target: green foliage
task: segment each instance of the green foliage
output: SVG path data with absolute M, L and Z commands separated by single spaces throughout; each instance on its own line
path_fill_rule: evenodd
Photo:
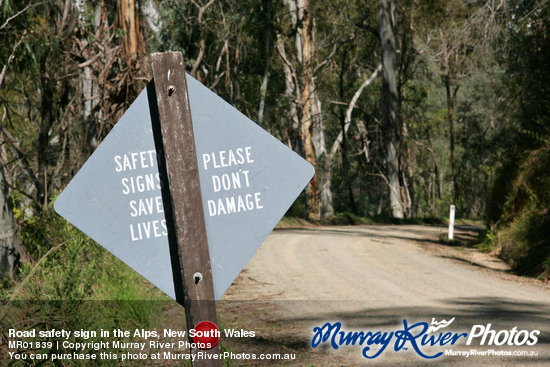
M 92 285 L 98 281 L 100 264 L 107 254 L 83 234 L 57 215 L 51 207 L 40 217 L 32 217 L 22 222 L 21 238 L 24 245 L 28 250 L 31 257 L 37 260 L 49 253 L 43 262 L 39 264 L 32 277 L 27 280 L 23 295 L 23 299 L 37 300 L 76 300 L 88 298 L 93 292 Z M 20 277 L 25 278 L 30 273 L 22 273 Z
M 500 232 L 500 238 L 501 256 L 512 264 L 518 273 L 532 276 L 534 275 L 546 277 L 550 276 L 550 271 L 548 267 L 550 256 L 550 149 L 546 147 L 531 152 L 520 164 L 516 174 L 512 176 L 513 182 L 508 183 L 507 196 L 502 208 L 502 213 L 497 227 Z
M 534 204 L 521 211 L 518 217 L 501 231 L 501 237 L 500 241 L 501 251 L 500 256 L 511 264 L 518 274 L 530 276 L 538 276 L 546 279 L 550 278 L 550 269 L 547 264 L 550 264 L 550 216 L 546 213 L 541 213 Z
M 307 219 L 308 215 L 306 203 L 306 199 L 305 195 L 300 195 L 298 198 L 291 206 L 285 214 L 285 217 L 292 217 L 304 219 Z
M 54 212 L 51 204 L 39 218 L 31 217 L 22 223 L 21 237 L 24 245 L 28 250 L 32 258 L 40 261 L 32 268 L 33 274 L 30 279 L 25 279 L 25 289 L 15 297 L 30 300 L 135 300 L 158 299 L 160 293 L 140 276 Z M 21 278 L 27 277 L 32 269 L 28 266 L 22 269 Z
M 224 366 L 229 367 L 234 366 L 233 360 L 230 358 L 224 358 L 222 362 Z M 225 353 L 231 353 L 231 347 L 229 346 L 220 345 L 222 346 L 220 347 L 222 355 L 225 355 Z
M 545 278 L 550 277 L 550 149 L 550 77 L 548 70 L 550 63 L 546 50 L 550 47 L 550 37 L 548 37 L 550 6 L 548 2 L 530 0 L 518 2 L 512 12 L 507 28 L 509 38 L 505 55 L 507 63 L 507 72 L 503 78 L 507 100 L 506 108 L 511 119 L 505 122 L 506 130 L 494 139 L 495 145 L 505 147 L 502 153 L 489 195 L 487 215 L 489 223 L 497 234 L 496 243 L 500 250 L 501 257 L 511 263 L 516 271 L 520 274 Z
M 546 143 L 550 134 L 550 77 L 548 73 L 550 66 L 550 59 L 547 52 L 550 46 L 549 28 L 550 24 L 550 4 L 545 1 L 527 0 L 519 2 L 514 10 L 508 29 L 509 36 L 508 59 L 508 85 L 512 92 L 512 99 L 516 104 L 516 116 L 521 124 L 521 130 L 536 138 L 528 138 L 523 140 L 522 144 L 532 144 L 534 140 L 539 145 Z
M 486 230 L 480 237 L 480 241 L 474 246 L 479 250 L 485 252 L 490 252 L 494 250 L 498 245 L 496 232 L 492 230 Z
M 33 217 L 25 219 L 22 224 L 21 238 L 33 259 L 32 263 L 27 263 L 21 268 L 17 281 L 12 286 L 1 293 L 3 304 L 0 308 L 0 328 L 4 330 L 8 328 L 47 330 L 53 329 L 88 330 L 111 330 L 116 327 L 125 329 L 148 328 L 156 324 L 163 303 L 158 301 L 168 299 L 127 266 L 118 260 L 54 212 L 50 205 L 39 218 Z M 72 361 L 65 361 L 60 365 L 85 365 Z M 41 353 L 48 353 L 54 350 L 42 350 Z M 98 353 L 90 349 L 82 352 Z M 99 341 L 105 338 L 97 337 L 93 341 Z M 82 338 L 76 341 L 87 341 Z M 110 364 L 107 360 L 102 364 Z
M 550 139 L 549 139 L 542 134 L 538 132 L 534 131 L 526 130 L 525 129 L 521 131 L 524 135 L 525 134 L 531 138 L 539 143 L 542 143 L 546 145 L 546 146 L 550 146 Z

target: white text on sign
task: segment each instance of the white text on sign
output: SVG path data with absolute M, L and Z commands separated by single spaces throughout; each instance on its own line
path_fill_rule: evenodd
M 155 149 L 146 151 L 134 152 L 114 156 L 115 167 L 115 171 L 124 174 L 130 174 L 130 176 L 121 177 L 122 193 L 132 198 L 129 202 L 130 216 L 136 218 L 151 216 L 164 213 L 164 209 L 160 192 L 161 186 L 160 178 L 157 167 L 157 161 Z M 167 236 L 167 231 L 166 220 L 157 216 L 157 219 L 143 220 L 130 224 L 129 230 L 132 241 L 138 241 L 153 238 Z M 135 196 L 145 192 L 152 192 L 152 196 L 135 198 Z
M 210 217 L 215 216 L 232 214 L 262 209 L 261 198 L 261 192 L 245 193 L 241 192 L 251 186 L 251 177 L 249 169 L 243 169 L 247 166 L 254 163 L 252 149 L 252 147 L 248 146 L 202 154 L 202 159 L 203 167 L 205 171 L 231 167 L 235 167 L 235 171 L 216 174 L 212 174 L 211 179 L 212 186 L 214 193 L 219 193 L 224 196 L 207 200 L 208 214 Z

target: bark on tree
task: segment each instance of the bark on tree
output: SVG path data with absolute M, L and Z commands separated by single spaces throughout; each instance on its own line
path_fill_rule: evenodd
M 346 111 L 345 116 L 344 127 L 340 132 L 332 146 L 330 154 L 331 154 L 331 159 L 333 159 L 337 151 L 340 147 L 344 140 L 345 136 L 351 125 L 352 119 L 352 114 L 357 104 L 359 98 L 365 89 L 367 87 L 377 78 L 381 70 L 381 65 L 379 65 L 368 78 L 364 81 L 360 87 L 354 94 L 350 102 Z M 366 155 L 368 161 L 369 154 L 367 150 Z
M 40 113 L 41 119 L 38 133 L 37 150 L 37 185 L 36 204 L 40 207 L 47 205 L 49 180 L 48 169 L 50 157 L 49 153 L 50 147 L 49 140 L 50 132 L 53 122 L 53 98 L 55 94 L 56 84 L 47 65 L 52 61 L 47 51 L 42 57 L 40 61 L 41 83 L 41 92 Z
M 5 154 L 2 154 L 0 173 L 0 238 L 0 277 L 8 276 L 12 279 L 20 263 L 28 260 L 28 256 L 24 248 L 19 239 L 18 232 L 18 227 L 13 214 L 13 209 L 8 182 L 9 178 L 7 174 L 7 168 L 5 158 Z M 0 143 L 2 143 L 2 149 L 4 149 L 4 140 L 0 131 Z
M 315 66 L 315 55 L 317 46 L 315 39 L 315 23 L 308 4 L 308 0 L 285 0 L 289 13 L 291 26 L 295 36 L 294 42 L 296 52 L 292 61 L 288 58 L 284 46 L 284 41 L 281 35 L 277 35 L 276 47 L 282 63 L 285 76 L 285 95 L 290 99 L 289 119 L 292 123 L 292 130 L 297 131 L 300 142 L 300 147 L 306 159 L 316 169 L 316 173 L 306 188 L 308 211 L 308 217 L 314 221 L 333 214 L 331 183 L 330 171 L 326 169 L 325 162 L 327 154 L 325 142 L 322 113 L 322 107 L 315 84 L 315 73 L 325 62 Z
M 445 86 L 446 93 L 447 107 L 447 118 L 449 123 L 450 141 L 450 152 L 451 174 L 453 182 L 453 202 L 457 204 L 459 195 L 457 177 L 456 173 L 455 152 L 455 137 L 454 114 L 454 109 L 458 87 L 452 88 L 451 85 L 451 81 L 449 75 L 445 74 L 443 78 Z
M 287 56 L 284 44 L 284 40 L 280 34 L 277 34 L 276 47 L 282 63 L 285 80 L 285 90 L 284 94 L 289 101 L 288 115 L 288 120 L 291 121 L 291 126 L 293 131 L 298 131 L 300 122 L 298 115 L 297 106 L 299 98 L 299 86 L 296 85 L 297 78 L 295 69 Z M 293 146 L 292 145 L 289 141 L 289 146 Z
M 301 102 L 302 112 L 300 124 L 300 135 L 306 159 L 316 169 L 316 173 L 307 186 L 308 210 L 309 219 L 318 221 L 321 217 L 321 208 L 319 180 L 317 160 L 313 143 L 313 108 L 315 89 L 313 78 L 314 46 L 313 43 L 313 25 L 312 18 L 307 7 L 307 0 L 300 0 L 297 7 L 300 19 L 298 26 L 298 36 L 300 36 L 302 48 L 298 54 L 302 56 L 302 71 L 300 77 L 302 89 Z
M 394 12 L 397 0 L 378 0 L 379 24 L 379 29 L 381 49 L 382 77 L 382 131 L 384 142 L 384 146 L 386 165 L 386 174 L 389 187 L 389 195 L 390 199 L 391 213 L 394 218 L 403 218 L 404 216 L 401 193 L 401 187 L 399 179 L 400 173 L 399 154 L 401 135 L 400 111 L 396 72 L 397 68 L 396 59 L 397 61 L 396 44 L 394 30 Z
M 348 194 L 349 205 L 353 213 L 357 213 L 358 211 L 357 205 L 354 197 L 351 177 L 350 176 L 347 149 L 347 144 L 345 131 L 346 125 L 346 112 L 343 104 L 340 104 L 339 109 L 342 140 L 340 145 L 343 173 L 343 178 L 347 188 Z M 339 100 L 343 101 L 345 97 L 344 77 L 348 69 L 347 56 L 347 48 L 344 48 L 342 54 L 339 76 Z
M 445 87 L 447 107 L 447 119 L 449 123 L 449 127 L 451 175 L 453 183 L 453 191 L 452 195 L 454 204 L 457 204 L 458 196 L 458 185 L 455 164 L 455 142 L 454 111 L 455 103 L 459 87 L 457 85 L 453 87 L 453 70 L 452 59 L 454 57 L 454 46 L 449 44 L 441 27 L 439 29 L 439 34 L 442 50 L 442 60 L 441 58 L 443 72 L 442 79 Z
M 258 113 L 258 119 L 257 124 L 262 125 L 264 121 L 265 109 L 265 105 L 267 93 L 267 88 L 270 68 L 271 58 L 271 20 L 272 4 L 272 0 L 264 0 L 266 26 L 265 31 L 264 50 L 265 60 L 264 71 L 261 84 L 260 91 L 260 101 Z
M 356 92 L 355 92 L 344 113 L 342 108 L 343 118 L 342 127 L 329 152 L 326 159 L 326 167 L 329 172 L 329 176 L 330 178 L 336 155 L 339 149 L 342 153 L 342 160 L 345 168 L 345 163 L 347 156 L 344 152 L 345 148 L 346 135 L 351 125 L 353 112 L 361 95 L 367 86 L 368 87 L 377 77 L 382 69 L 380 64 L 367 79 L 362 84 Z M 348 193 L 350 200 L 350 204 L 355 211 L 356 209 L 351 184 L 348 187 Z M 367 133 L 366 128 L 363 124 L 358 122 L 358 127 L 366 139 Z M 365 142 L 364 151 L 367 161 L 369 161 L 368 141 Z
M 153 0 L 146 0 L 145 4 L 142 5 L 141 9 L 149 28 L 152 32 L 157 40 L 157 41 L 161 42 L 160 34 L 164 26 L 157 8 Z
M 128 55 L 135 55 L 140 51 L 141 45 L 139 27 L 139 20 L 136 1 L 134 0 L 120 0 L 120 5 L 119 9 L 122 28 L 125 32 L 124 39 L 124 46 Z
M 199 52 L 195 61 L 192 67 L 191 75 L 196 78 L 203 83 L 204 79 L 198 75 L 198 71 L 205 56 L 206 48 L 206 44 L 204 32 L 204 23 L 203 18 L 204 14 L 209 7 L 214 3 L 214 0 L 211 0 L 205 4 L 203 4 L 199 1 L 191 0 L 191 3 L 196 7 L 198 12 L 197 19 L 198 24 L 199 28 L 200 37 L 199 46 Z
M 100 87 L 99 79 L 94 74 L 94 61 L 102 54 L 93 54 L 90 50 L 91 47 L 87 47 L 81 50 L 82 57 L 86 58 L 85 66 L 79 68 L 79 74 L 83 111 L 83 120 L 87 127 L 87 138 L 86 140 L 89 144 L 87 153 L 91 153 L 99 144 L 100 138 L 98 134 L 99 127 L 97 122 L 101 120 L 101 108 L 97 108 L 100 102 L 103 91 Z M 94 33 L 98 40 L 101 39 L 101 33 L 102 9 L 104 6 L 103 1 L 99 1 L 94 4 Z

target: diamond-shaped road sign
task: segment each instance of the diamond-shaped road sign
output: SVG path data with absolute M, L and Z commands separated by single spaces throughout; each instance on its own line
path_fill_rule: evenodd
M 314 169 L 309 163 L 193 78 L 187 74 L 188 92 L 196 145 L 203 205 L 211 264 L 215 299 L 220 298 L 312 177 Z M 55 211 L 143 276 L 172 298 L 176 299 L 166 224 L 161 193 L 161 186 L 147 92 L 146 88 L 138 97 L 58 198 L 55 203 Z

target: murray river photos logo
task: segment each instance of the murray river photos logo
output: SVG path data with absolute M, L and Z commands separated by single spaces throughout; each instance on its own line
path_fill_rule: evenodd
M 446 330 L 453 322 L 455 319 L 437 321 L 433 318 L 431 324 L 424 322 L 410 323 L 404 318 L 402 328 L 392 331 L 345 331 L 340 322 L 326 323 L 322 326 L 313 327 L 313 334 L 311 345 L 314 349 L 325 344 L 336 350 L 344 346 L 355 346 L 361 348 L 362 356 L 368 359 L 374 359 L 393 347 L 394 352 L 412 350 L 425 359 L 434 359 L 440 357 L 444 354 L 444 350 L 433 352 L 433 347 L 447 347 L 463 343 L 469 346 L 474 342 L 480 345 L 495 346 L 526 346 L 534 346 L 538 341 L 539 330 L 518 330 L 517 326 L 509 330 L 493 330 L 491 324 L 481 325 L 473 325 L 469 333 L 463 332 L 455 332 Z M 426 348 L 430 348 L 430 353 L 426 352 Z

